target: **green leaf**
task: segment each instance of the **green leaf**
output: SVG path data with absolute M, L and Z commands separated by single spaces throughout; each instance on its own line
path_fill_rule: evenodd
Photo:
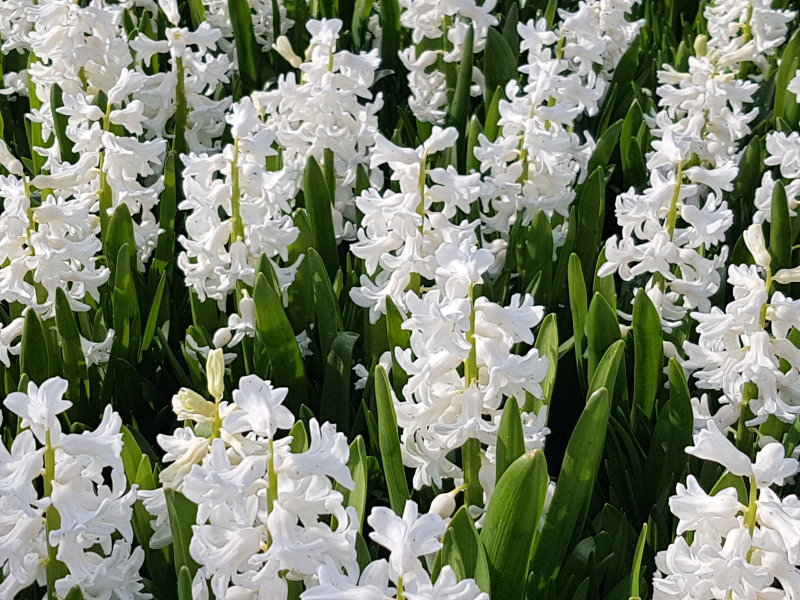
M 322 259 L 315 249 L 309 247 L 307 259 L 311 269 L 314 294 L 314 308 L 316 315 L 316 321 L 320 342 L 320 346 L 323 356 L 327 356 L 336 337 L 344 327 L 339 303 Z
M 538 211 L 528 231 L 527 239 L 522 240 L 523 244 L 520 250 L 521 255 L 518 259 L 520 267 L 525 270 L 521 274 L 521 284 L 524 289 L 530 289 L 530 285 L 537 274 L 541 274 L 536 292 L 537 303 L 547 306 L 549 302 L 553 276 L 553 239 L 551 225 L 544 211 Z M 520 231 L 525 232 L 526 228 Z
M 539 449 L 520 456 L 507 470 L 498 483 L 490 502 L 480 536 L 484 547 L 489 568 L 492 597 L 507 600 L 522 600 L 525 596 L 525 588 L 528 571 L 528 563 L 537 527 L 544 505 L 548 483 L 547 464 L 543 453 Z
M 88 371 L 78 328 L 66 294 L 62 288 L 56 288 L 56 322 L 60 336 L 63 360 L 63 370 L 69 385 L 67 397 L 74 403 L 82 406 L 84 401 L 88 396 L 88 389 L 81 384 L 88 385 Z M 81 421 L 86 415 L 81 415 Z
M 591 379 L 589 387 L 588 396 L 590 396 L 600 389 L 603 388 L 607 389 L 609 395 L 612 399 L 619 371 L 620 364 L 624 355 L 624 340 L 619 340 L 615 342 L 606 350 Z
M 361 533 L 364 521 L 368 491 L 367 455 L 363 438 L 359 434 L 350 445 L 350 455 L 347 464 L 355 484 L 354 490 L 349 490 L 337 484 L 337 489 L 343 494 L 345 507 L 355 507 L 358 516 L 359 524 L 358 531 Z
M 153 339 L 158 322 L 159 312 L 161 308 L 164 291 L 166 283 L 166 273 L 162 273 L 155 295 L 153 298 L 144 333 L 142 339 L 141 349 L 139 356 L 141 360 L 143 354 L 149 347 Z
M 661 321 L 658 312 L 644 289 L 640 289 L 634 301 L 633 316 L 633 327 L 635 356 L 634 363 L 634 385 L 632 418 L 635 422 L 639 409 L 648 418 L 652 415 L 657 394 L 660 387 L 663 364 L 663 347 Z
M 184 565 L 180 567 L 178 575 L 178 596 L 179 600 L 193 600 L 192 589 L 192 576 L 188 566 Z
M 256 328 L 260 341 L 265 347 L 272 365 L 271 378 L 275 387 L 286 387 L 290 390 L 286 404 L 295 412 L 301 404 L 307 404 L 308 396 L 306 370 L 296 338 L 286 315 L 280 298 L 268 282 L 262 272 L 257 275 L 253 296 L 256 316 Z
M 307 210 L 314 237 L 315 246 L 326 267 L 329 278 L 333 280 L 339 268 L 338 252 L 333 225 L 332 212 L 332 200 L 329 193 L 327 182 L 321 168 L 313 156 L 307 162 L 304 178 L 304 192 Z
M 173 540 L 173 549 L 176 575 L 180 576 L 182 567 L 187 567 L 192 578 L 199 567 L 190 554 L 189 548 L 192 537 L 192 526 L 196 524 L 197 505 L 190 501 L 181 493 L 170 488 L 165 488 L 164 492 L 168 510 L 169 522 Z
M 20 371 L 27 376 L 28 380 L 40 386 L 50 376 L 49 354 L 42 321 L 34 310 L 29 310 L 25 313 L 25 317 L 21 346 Z
M 205 21 L 205 8 L 202 0 L 188 0 L 191 21 L 193 30 L 197 30 L 200 25 Z
M 586 324 L 588 315 L 588 311 L 586 287 L 580 259 L 575 253 L 570 255 L 567 271 L 569 294 L 570 310 L 572 318 L 576 363 L 581 386 L 585 390 L 586 378 L 583 355 L 585 346 L 584 344 Z
M 308 450 L 308 436 L 303 420 L 297 420 L 290 431 L 289 436 L 293 438 L 290 444 L 291 453 L 301 453 Z
M 351 421 L 351 405 L 350 398 L 353 349 L 359 337 L 358 333 L 348 332 L 340 332 L 333 342 L 329 351 L 325 368 L 325 376 L 321 394 L 320 413 L 320 420 L 336 423 L 338 429 L 349 436 Z
M 503 88 L 498 86 L 495 90 L 494 94 L 488 106 L 486 120 L 484 127 L 484 132 L 487 138 L 490 142 L 494 142 L 497 138 L 500 132 L 500 128 L 498 122 L 500 118 L 499 105 L 500 100 L 504 98 Z
M 73 164 L 77 163 L 79 157 L 73 150 L 73 142 L 69 138 L 66 133 L 68 121 L 68 116 L 59 112 L 58 109 L 63 107 L 63 93 L 61 88 L 57 83 L 53 83 L 51 88 L 50 105 L 51 112 L 54 124 L 54 129 L 59 146 L 60 157 L 63 162 Z
M 63 600 L 84 600 L 84 595 L 79 585 L 74 585 L 69 591 Z
M 533 398 L 531 394 L 526 394 L 526 401 L 524 405 L 525 412 L 534 412 L 538 413 L 542 405 L 550 405 L 557 374 L 557 368 L 559 351 L 557 318 L 554 312 L 545 317 L 539 330 L 535 344 L 540 356 L 546 357 L 548 361 L 547 372 L 541 383 L 542 393 L 541 398 Z
M 161 195 L 159 206 L 159 227 L 164 231 L 159 235 L 153 263 L 153 267 L 161 271 L 165 270 L 168 264 L 174 260 L 175 222 L 177 211 L 177 184 L 175 164 L 175 151 L 169 151 L 165 159 L 164 166 L 164 190 Z
M 488 563 L 482 542 L 472 519 L 466 507 L 462 506 L 453 517 L 448 525 L 447 531 L 450 535 L 457 549 L 459 562 L 463 569 L 463 578 L 472 578 L 481 590 L 488 594 L 490 590 L 490 579 Z M 451 563 L 443 557 L 440 567 Z M 438 577 L 439 571 L 435 569 L 433 576 Z
M 400 48 L 400 37 L 401 33 L 400 16 L 400 8 L 398 0 L 382 0 L 379 4 L 380 13 L 381 37 L 380 54 L 384 67 L 400 74 L 402 65 L 399 59 L 398 53 Z
M 137 247 L 134 233 L 133 222 L 130 212 L 126 204 L 121 203 L 114 211 L 110 219 L 107 230 L 104 230 L 104 251 L 109 263 L 108 265 L 112 272 L 112 279 L 116 276 L 116 270 L 117 265 L 114 261 L 118 258 L 122 246 L 127 244 L 130 251 L 128 255 L 129 261 L 129 270 L 136 270 L 136 257 L 135 250 Z
M 601 236 L 604 219 L 605 203 L 605 190 L 606 184 L 603 169 L 598 167 L 590 176 L 583 185 L 577 201 L 577 227 L 574 252 L 578 255 L 582 265 L 594 265 L 601 245 Z M 585 273 L 587 286 L 592 273 Z
M 796 62 L 800 57 L 800 30 L 796 30 L 784 48 L 775 81 L 774 115 L 776 119 L 780 118 L 790 123 L 797 124 L 797 119 L 792 120 L 791 115 L 797 113 L 797 100 L 796 95 L 787 91 L 787 87 L 795 75 L 798 68 Z
M 517 62 L 511 49 L 501 33 L 491 26 L 488 31 L 484 53 L 483 70 L 485 77 L 485 84 L 484 89 L 487 96 L 485 100 L 489 103 L 488 95 L 498 88 L 504 89 L 509 81 L 518 79 Z
M 608 348 L 621 337 L 616 314 L 603 296 L 599 293 L 595 293 L 588 312 L 586 329 L 588 356 L 588 377 L 591 382 L 599 363 Z
M 130 246 L 126 243 L 121 247 L 117 256 L 113 295 L 113 327 L 115 332 L 112 351 L 116 351 L 115 355 L 134 364 L 140 347 L 141 327 L 139 308 L 131 267 Z
M 387 336 L 390 348 L 405 349 L 410 347 L 410 338 L 411 332 L 402 328 L 405 317 L 397 307 L 391 298 L 387 296 L 386 303 L 387 312 L 386 317 Z M 401 394 L 403 389 L 409 378 L 397 360 L 395 353 L 392 351 L 392 376 L 393 388 L 397 394 Z
M 598 168 L 605 169 L 618 142 L 623 125 L 623 121 L 619 120 L 605 130 L 600 138 L 590 159 L 587 168 L 587 172 L 594 173 Z
M 516 398 L 510 397 L 506 402 L 503 410 L 498 431 L 496 454 L 496 481 L 499 482 L 502 476 L 510 465 L 525 452 L 525 447 L 521 416 Z
M 447 125 L 455 127 L 459 133 L 457 144 L 457 166 L 460 173 L 466 172 L 466 147 L 467 143 L 466 128 L 467 122 L 472 111 L 470 89 L 472 84 L 474 59 L 473 52 L 474 27 L 470 25 L 464 41 L 462 53 L 455 90 L 447 119 Z
M 791 257 L 793 240 L 792 235 L 792 225 L 785 188 L 781 181 L 776 181 L 772 195 L 769 249 L 771 257 L 770 268 L 773 274 L 782 269 L 793 267 Z
M 475 114 L 471 118 L 467 128 L 467 143 L 466 166 L 466 173 L 480 172 L 480 162 L 474 154 L 474 148 L 480 147 L 479 138 L 483 131 L 480 121 Z
M 638 100 L 634 100 L 624 119 L 622 129 L 620 136 L 620 152 L 623 168 L 623 172 L 629 171 L 629 156 L 631 143 L 636 137 L 638 131 L 643 121 L 643 112 Z
M 397 514 L 402 515 L 409 496 L 406 477 L 401 454 L 400 443 L 391 387 L 385 370 L 380 366 L 376 366 L 374 376 L 379 438 L 379 446 L 391 507 Z
M 250 5 L 247 0 L 228 0 L 228 8 L 234 37 L 238 70 L 241 77 L 243 92 L 245 94 L 260 90 L 259 74 L 261 63 L 261 49 L 256 39 L 252 22 Z
M 362 42 L 364 25 L 367 23 L 374 4 L 374 0 L 356 0 L 353 14 L 352 23 L 353 40 L 354 40 L 357 49 L 361 47 Z
M 531 564 L 536 584 L 537 598 L 556 579 L 574 533 L 582 530 L 602 457 L 610 410 L 610 397 L 606 388 L 601 388 L 590 397 L 570 438 L 552 501 Z

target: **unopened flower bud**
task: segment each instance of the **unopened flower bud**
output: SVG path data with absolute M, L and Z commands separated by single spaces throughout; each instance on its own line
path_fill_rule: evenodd
M 694 52 L 697 57 L 702 57 L 706 56 L 707 52 L 707 43 L 708 39 L 706 35 L 700 35 L 695 38 L 694 45 Z
M 216 348 L 222 348 L 227 345 L 231 341 L 232 337 L 232 333 L 230 327 L 224 327 L 219 329 L 218 329 L 213 338 L 213 343 Z
M 210 351 L 206 364 L 206 368 L 208 391 L 216 400 L 220 400 L 224 392 L 224 376 L 225 368 L 223 351 L 218 348 Z
M 213 420 L 216 409 L 214 403 L 210 402 L 192 390 L 185 388 L 181 388 L 178 393 L 173 396 L 172 401 L 173 410 L 179 420 L 191 420 L 200 423 Z
M 752 224 L 743 234 L 745 243 L 748 249 L 751 253 L 757 265 L 761 266 L 765 269 L 769 268 L 771 260 L 771 256 L 767 250 L 761 226 L 760 224 Z
M 302 64 L 302 60 L 293 50 L 291 44 L 286 36 L 283 35 L 278 37 L 273 46 L 274 49 L 294 68 L 298 68 Z
M 456 509 L 456 502 L 453 493 L 450 492 L 446 493 L 442 493 L 435 497 L 430 506 L 429 513 L 440 515 L 444 520 L 452 516 Z

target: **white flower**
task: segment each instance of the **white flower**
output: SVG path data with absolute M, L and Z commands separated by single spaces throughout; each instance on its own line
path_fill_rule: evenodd
M 4 404 L 7 408 L 22 418 L 21 424 L 22 428 L 30 428 L 40 443 L 44 444 L 46 440 L 46 432 L 60 433 L 60 426 L 57 415 L 71 407 L 73 403 L 62 399 L 68 388 L 68 381 L 57 377 L 46 380 L 40 387 L 33 382 L 28 383 L 27 393 L 13 392 L 6 397 Z
M 389 576 L 394 583 L 402 578 L 404 582 L 413 578 L 414 574 L 423 569 L 419 557 L 438 551 L 443 546 L 439 539 L 445 532 L 445 523 L 438 514 L 426 514 L 419 517 L 417 504 L 409 499 L 406 503 L 402 518 L 395 514 L 391 509 L 383 507 L 374 507 L 367 521 L 374 531 L 370 533 L 370 538 L 390 551 L 389 564 Z
M 250 430 L 262 437 L 273 438 L 278 429 L 290 429 L 294 422 L 294 418 L 289 409 L 282 405 L 288 393 L 288 388 L 273 388 L 270 381 L 265 381 L 253 374 L 242 378 L 239 383 L 239 389 L 233 392 L 233 399 L 238 410 L 232 410 L 225 419 L 223 425 L 231 434 Z

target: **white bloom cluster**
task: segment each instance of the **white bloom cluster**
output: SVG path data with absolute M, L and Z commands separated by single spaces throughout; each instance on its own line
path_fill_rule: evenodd
M 653 580 L 654 600 L 709 600 L 723 598 L 738 600 L 757 598 L 792 599 L 800 587 L 800 513 L 800 501 L 794 494 L 781 499 L 769 487 L 774 484 L 781 485 L 798 471 L 798 460 L 785 457 L 785 448 L 778 442 L 767 443 L 758 453 L 754 462 L 736 448 L 713 423 L 695 434 L 694 446 L 687 448 L 687 452 L 703 459 L 720 463 L 732 475 L 749 478 L 750 484 L 750 498 L 747 506 L 743 506 L 733 486 L 709 496 L 690 474 L 686 486 L 678 484 L 677 495 L 670 499 L 670 509 L 678 519 L 678 536 L 666 551 L 659 552 L 656 558 L 658 572 Z M 684 534 L 691 531 L 691 542 Z
M 146 66 L 151 65 L 154 56 L 169 53 L 170 71 L 155 73 L 135 83 L 138 97 L 145 104 L 150 121 L 149 129 L 162 136 L 168 120 L 182 112 L 186 121 L 176 124 L 176 136 L 181 130 L 188 151 L 198 153 L 216 151 L 225 126 L 225 114 L 231 103 L 231 97 L 214 98 L 220 83 L 229 83 L 229 75 L 232 65 L 226 54 L 214 52 L 222 34 L 205 20 L 194 32 L 178 26 L 179 18 L 176 7 L 169 6 L 169 2 L 162 1 L 161 5 L 174 27 L 166 27 L 164 40 L 153 40 L 142 32 L 129 43 L 136 54 L 136 59 Z
M 138 547 L 132 550 L 133 534 L 131 524 L 132 506 L 136 498 L 136 487 L 127 491 L 121 456 L 122 442 L 120 417 L 108 405 L 96 430 L 79 434 L 63 434 L 58 416 L 73 404 L 62 398 L 69 384 L 63 379 L 52 377 L 39 386 L 29 382 L 27 393 L 15 392 L 8 395 L 3 404 L 19 417 L 22 430 L 16 437 L 9 451 L 0 443 L 0 562 L 3 578 L 0 588 L 0 597 L 10 599 L 35 582 L 44 583 L 46 563 L 58 560 L 66 567 L 65 575 L 55 582 L 55 590 L 62 598 L 77 584 L 86 598 L 148 599 L 138 572 L 144 562 L 144 551 Z M 36 483 L 42 477 L 44 495 L 38 494 Z
M 178 207 L 189 212 L 186 224 L 187 235 L 178 238 L 185 250 L 178 256 L 178 264 L 185 274 L 186 284 L 194 289 L 200 299 L 213 298 L 224 310 L 228 294 L 235 289 L 238 280 L 253 286 L 257 264 L 261 256 L 288 258 L 288 247 L 298 236 L 298 230 L 293 224 L 289 202 L 295 196 L 296 186 L 287 168 L 271 171 L 267 169 L 267 157 L 277 155 L 271 130 L 260 118 L 251 98 L 245 98 L 233 106 L 226 120 L 232 125 L 233 144 L 228 144 L 221 153 L 182 155 L 185 199 Z M 293 280 L 297 265 L 283 269 L 274 265 L 281 284 L 287 287 Z
M 375 507 L 367 520 L 373 531 L 370 536 L 374 541 L 390 551 L 389 559 L 380 559 L 369 564 L 361 574 L 357 571 L 343 573 L 330 561 L 320 567 L 317 576 L 319 585 L 308 590 L 301 595 L 301 600 L 361 600 L 391 600 L 395 598 L 405 598 L 416 600 L 488 600 L 488 594 L 481 592 L 473 579 L 458 580 L 450 565 L 443 566 L 436 581 L 432 582 L 420 559 L 433 554 L 442 548 L 441 538 L 445 531 L 445 523 L 438 514 L 419 515 L 416 503 L 408 499 L 401 518 L 388 508 Z
M 434 279 L 440 263 L 437 254 L 442 244 L 450 244 L 457 248 L 465 244 L 469 247 L 477 245 L 475 229 L 479 222 L 455 225 L 448 220 L 457 216 L 458 209 L 467 214 L 479 191 L 479 178 L 477 174 L 459 175 L 454 168 L 428 168 L 428 162 L 432 156 L 454 146 L 458 135 L 455 129 L 434 127 L 431 136 L 417 149 L 400 148 L 378 133 L 371 155 L 371 167 L 389 164 L 393 180 L 398 182 L 401 191 L 368 189 L 356 201 L 357 207 L 363 213 L 362 228 L 358 230 L 358 242 L 350 247 L 354 255 L 364 260 L 367 273 L 375 276 L 374 281 L 367 275 L 361 275 L 361 286 L 351 289 L 351 297 L 356 304 L 370 309 L 370 320 L 374 323 L 386 310 L 386 301 L 389 297 L 398 307 L 405 309 L 405 294 L 413 280 L 415 289 L 419 289 L 419 278 Z M 491 253 L 480 255 L 490 266 L 494 262 Z M 441 206 L 441 210 L 433 210 L 434 203 Z M 435 185 L 428 186 L 428 177 Z
M 737 142 L 750 133 L 749 123 L 758 115 L 756 109 L 744 113 L 758 86 L 754 81 L 738 78 L 745 60 L 763 67 L 766 59 L 785 38 L 788 24 L 795 13 L 770 8 L 770 2 L 730 0 L 707 5 L 704 14 L 708 23 L 709 39 L 699 38 L 695 45 L 698 56 L 689 57 L 689 73 L 681 73 L 668 65 L 658 74 L 661 85 L 657 90 L 661 110 L 653 120 L 655 140 L 647 161 L 651 186 L 639 194 L 633 188 L 617 197 L 616 213 L 623 234 L 607 239 L 605 250 L 607 261 L 598 274 L 606 276 L 616 271 L 624 281 L 646 273 L 653 275 L 644 287 L 660 312 L 665 326 L 672 326 L 694 307 L 705 313 L 710 309 L 709 298 L 718 290 L 720 282 L 719 270 L 727 257 L 727 247 L 722 244 L 734 217 L 723 198 L 724 192 L 730 191 L 738 172 Z
M 554 31 L 548 31 L 545 18 L 518 25 L 521 52 L 527 52 L 527 64 L 520 68 L 527 80 L 521 91 L 517 81 L 510 81 L 504 90 L 509 101 L 501 100 L 499 106 L 502 135 L 491 141 L 484 135 L 479 136 L 480 148 L 475 148 L 475 155 L 486 175 L 481 193 L 486 231 L 507 234 L 520 212 L 523 225 L 528 225 L 539 210 L 544 210 L 549 218 L 556 214 L 568 218 L 569 208 L 575 197 L 574 184 L 586 176 L 585 170 L 594 148 L 594 142 L 588 135 L 585 144 L 573 130 L 576 120 L 581 114 L 595 115 L 616 67 L 643 25 L 643 21 L 628 22 L 627 17 L 638 0 L 600 1 L 580 2 L 577 12 L 559 11 L 562 21 Z M 564 240 L 562 235 L 556 237 L 556 241 Z
M 345 436 L 328 422 L 320 426 L 314 418 L 309 422 L 310 442 L 306 451 L 292 452 L 292 436 L 275 440 L 276 433 L 293 428 L 294 416 L 282 404 L 289 392 L 253 375 L 242 378 L 233 394 L 233 403 L 222 401 L 222 350 L 211 351 L 207 367 L 209 390 L 217 402 L 211 402 L 184 388 L 172 401 L 178 419 L 193 421 L 196 425 L 179 429 L 171 436 L 159 436 L 159 441 L 171 465 L 160 474 L 161 488 L 152 492 L 141 492 L 148 510 L 158 518 L 151 546 L 162 546 L 171 541 L 164 488 L 180 491 L 199 507 L 189 549 L 200 566 L 193 586 L 204 590 L 207 578 L 216 597 L 258 593 L 260 597 L 288 598 L 288 580 L 303 581 L 310 587 L 319 568 L 326 564 L 337 572 L 357 570 L 355 540 L 360 524 L 354 508 L 345 508 L 342 493 L 334 488 L 335 483 L 351 490 L 355 486 L 347 465 L 349 449 Z M 337 526 L 332 527 L 327 522 L 332 516 Z
M 335 189 L 333 218 L 337 238 L 354 239 L 356 216 L 354 197 L 359 166 L 369 164 L 369 152 L 374 144 L 378 126 L 377 113 L 384 103 L 379 93 L 374 99 L 371 90 L 380 61 L 377 49 L 357 54 L 335 48 L 343 22 L 338 19 L 309 20 L 306 26 L 311 36 L 306 62 L 295 61 L 302 73 L 299 84 L 293 72 L 280 76 L 275 89 L 254 94 L 261 111 L 266 114 L 266 123 L 281 147 L 283 163 L 293 175 L 299 188 L 308 159 L 312 157 L 329 173 L 333 173 L 337 181 L 328 183 Z M 373 169 L 372 180 L 383 181 L 380 172 Z
M 409 349 L 395 349 L 397 363 L 410 378 L 403 390 L 403 399 L 395 401 L 398 423 L 403 430 L 401 437 L 404 464 L 415 469 L 414 484 L 416 488 L 433 484 L 442 487 L 442 478 L 461 478 L 461 471 L 447 458 L 449 454 L 472 438 L 488 446 L 485 480 L 491 479 L 498 427 L 504 399 L 514 396 L 520 405 L 525 403 L 526 394 L 541 396 L 540 383 L 546 374 L 548 362 L 533 347 L 522 357 L 512 350 L 517 343 L 534 344 L 532 330 L 541 320 L 543 308 L 534 306 L 532 297 L 515 294 L 506 308 L 482 298 L 472 301 L 472 287 L 482 282 L 482 274 L 492 259 L 490 252 L 465 244 L 459 247 L 444 243 L 437 252 L 443 263 L 437 272 L 438 287 L 419 296 L 410 291 L 405 301 L 410 314 L 402 327 L 411 332 Z M 530 449 L 544 446 L 546 412 L 539 416 L 523 414 L 523 420 L 528 426 Z
M 800 269 L 783 269 L 773 274 L 770 268 L 771 257 L 766 248 L 760 224 L 754 224 L 745 233 L 745 241 L 756 261 L 756 265 L 730 265 L 727 278 L 732 288 L 734 300 L 723 311 L 714 306 L 708 313 L 694 312 L 690 315 L 698 321 L 698 343 L 684 342 L 684 349 L 689 359 L 683 365 L 690 370 L 698 369 L 694 374 L 701 389 L 722 390 L 721 402 L 738 410 L 746 402 L 756 417 L 748 424 L 763 423 L 771 414 L 786 422 L 793 422 L 800 413 L 800 352 L 788 337 L 793 330 L 800 330 L 800 300 L 794 300 L 778 290 L 769 295 L 769 290 L 773 283 L 788 283 L 800 281 Z M 749 383 L 757 387 L 757 394 L 747 394 L 744 387 Z
M 780 174 L 784 181 L 789 180 L 784 187 L 791 216 L 796 216 L 796 209 L 800 201 L 800 133 L 794 132 L 788 135 L 783 132 L 769 132 L 766 139 L 766 147 L 769 157 L 764 160 L 766 165 L 779 167 Z M 756 192 L 755 200 L 756 210 L 753 221 L 760 224 L 764 221 L 771 222 L 771 203 L 776 183 L 771 171 L 767 170 L 763 175 L 761 185 Z M 795 79 L 798 93 L 800 93 L 800 77 Z

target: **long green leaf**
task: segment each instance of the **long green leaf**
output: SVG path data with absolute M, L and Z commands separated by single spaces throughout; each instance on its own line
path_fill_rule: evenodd
M 522 455 L 508 468 L 496 487 L 489 505 L 480 537 L 483 543 L 489 568 L 492 597 L 507 600 L 522 600 L 525 596 L 525 588 L 528 572 L 528 563 L 537 527 L 544 505 L 548 483 L 547 464 L 543 453 L 539 449 Z
M 20 371 L 27 376 L 28 380 L 40 385 L 50 376 L 49 355 L 47 344 L 41 320 L 34 310 L 28 310 L 25 316 L 21 346 Z
M 396 417 L 389 380 L 386 371 L 380 366 L 376 366 L 374 376 L 376 400 L 378 419 L 379 446 L 391 507 L 396 513 L 402 515 L 409 494 L 401 452 Z
M 525 444 L 520 411 L 516 400 L 512 397 L 507 400 L 503 410 L 498 431 L 496 454 L 496 481 L 499 482 L 503 474 L 514 461 L 525 452 Z
M 259 74 L 261 62 L 261 49 L 256 39 L 252 21 L 250 5 L 247 0 L 228 0 L 228 8 L 235 41 L 237 65 L 241 78 L 243 91 L 246 95 L 253 91 L 260 90 Z
M 663 347 L 661 322 L 658 312 L 644 289 L 640 289 L 634 302 L 633 317 L 634 348 L 635 352 L 634 367 L 634 388 L 632 420 L 636 420 L 639 409 L 648 418 L 652 415 L 655 404 L 656 396 L 660 386 L 663 363 Z
M 306 166 L 304 178 L 304 191 L 306 206 L 314 237 L 315 248 L 324 262 L 329 277 L 332 281 L 339 268 L 338 251 L 334 231 L 332 213 L 332 201 L 328 188 L 328 183 L 318 163 L 314 157 L 310 157 Z
M 507 82 L 518 79 L 517 62 L 511 49 L 501 33 L 493 27 L 489 27 L 484 51 L 483 70 L 485 77 L 485 84 L 484 89 L 487 96 L 485 100 L 488 105 L 492 99 L 488 95 L 493 95 L 497 88 L 505 89 Z
M 170 527 L 173 539 L 173 548 L 176 576 L 180 576 L 181 568 L 187 567 L 192 578 L 199 566 L 191 556 L 189 548 L 192 537 L 192 527 L 196 523 L 197 505 L 190 501 L 181 493 L 169 488 L 164 489 L 168 511 Z
M 56 322 L 60 336 L 63 359 L 63 370 L 69 385 L 67 397 L 76 404 L 83 404 L 83 400 L 88 397 L 88 390 L 84 387 L 82 396 L 82 384 L 88 383 L 88 373 L 85 356 L 82 348 L 80 334 L 66 294 L 63 289 L 58 288 L 56 292 Z
M 351 426 L 351 404 L 350 399 L 353 349 L 359 337 L 358 333 L 350 332 L 340 332 L 334 340 L 329 351 L 325 368 L 325 376 L 321 393 L 320 420 L 336 423 L 338 429 L 349 435 Z
M 258 336 L 266 349 L 272 366 L 271 377 L 275 386 L 288 387 L 290 391 L 286 404 L 293 410 L 299 409 L 301 404 L 307 404 L 308 397 L 306 371 L 299 347 L 291 326 L 286 315 L 280 298 L 268 282 L 262 272 L 257 275 L 253 294 L 256 316 L 256 325 Z
M 556 579 L 574 533 L 582 528 L 602 457 L 610 410 L 610 399 L 607 389 L 601 388 L 590 397 L 569 441 L 554 495 L 534 555 L 532 564 L 536 585 L 536 595 L 544 593 L 549 584 Z
M 620 339 L 620 333 L 619 326 L 615 312 L 602 295 L 595 293 L 588 312 L 586 329 L 588 356 L 588 377 L 590 382 L 597 366 L 608 348 L 616 341 Z

